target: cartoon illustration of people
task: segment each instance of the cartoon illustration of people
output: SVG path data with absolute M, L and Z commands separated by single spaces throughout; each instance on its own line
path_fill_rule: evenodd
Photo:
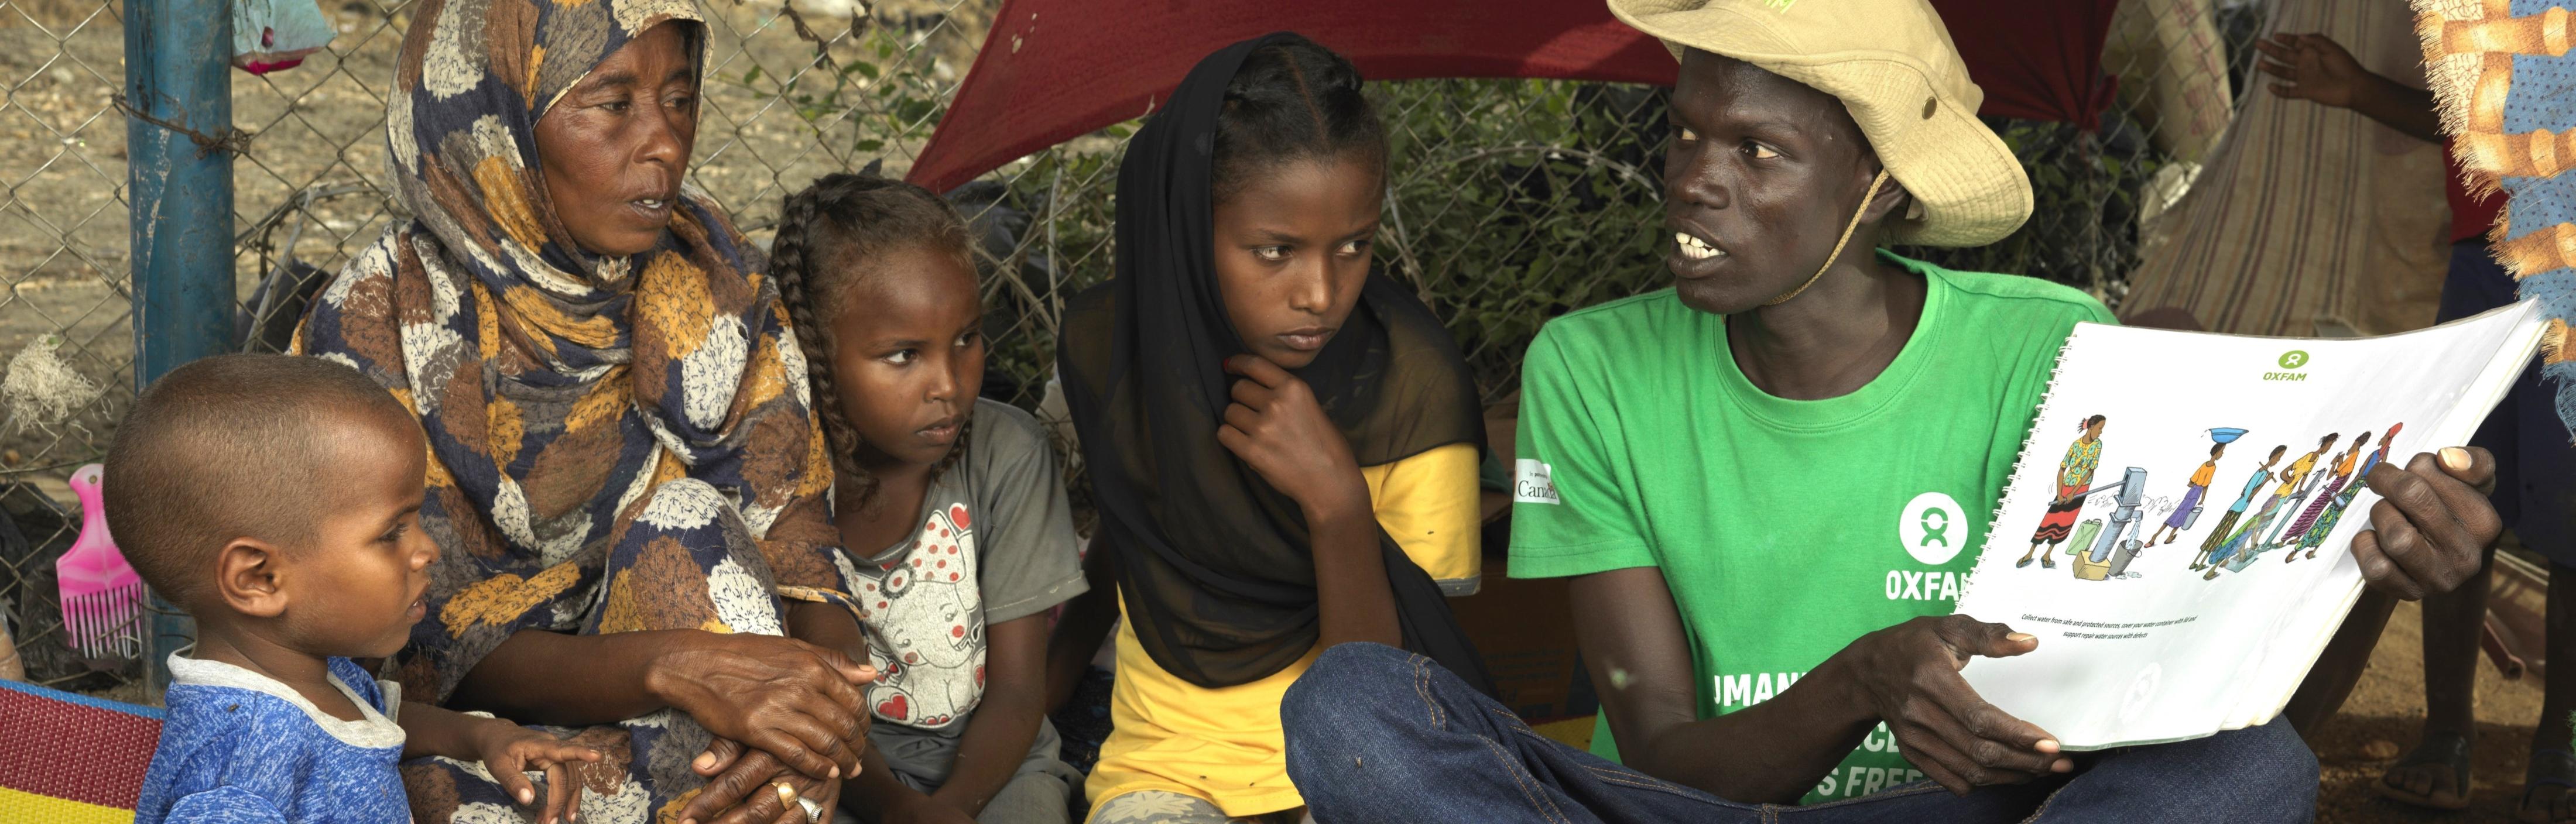
M 2262 550 L 2261 543 L 2266 527 L 2271 526 L 2284 509 L 2295 509 L 2296 505 L 2290 503 L 2300 483 L 2315 467 L 2316 462 L 2340 437 L 2339 432 L 2324 437 L 2316 450 L 2304 454 L 2278 474 L 2278 486 L 2260 510 L 2212 553 L 2210 574 L 2204 575 L 2204 579 L 2214 579 L 2216 570 L 2220 564 L 2234 561 L 2238 570 Z
M 2322 477 L 2315 472 L 2318 462 L 2323 459 L 2340 437 L 2340 433 L 2331 433 L 2322 439 L 2318 448 L 2295 462 L 2285 477 L 2279 495 L 2285 499 L 2286 506 L 2280 507 L 2273 518 L 2265 522 L 2273 527 L 2274 536 L 2266 541 L 2257 529 L 2255 547 L 2257 552 L 2277 547 L 2280 533 L 2286 531 L 2287 522 L 2282 519 L 2300 511 Z
M 2286 445 L 2277 445 L 2246 482 L 2238 499 L 2234 501 L 2204 543 L 2190 568 L 2195 571 L 2210 568 L 2204 579 L 2214 579 L 2218 573 L 2214 567 L 2225 561 L 2227 556 L 2218 554 L 2221 546 L 2228 543 L 2233 528 L 2254 499 L 2275 476 L 2271 468 L 2279 463 L 2286 452 Z
M 2144 544 L 2154 545 L 2159 535 L 2163 535 L 2163 543 L 2170 544 L 2179 537 L 2193 513 L 2200 505 L 2215 476 L 2219 459 L 2223 456 L 2227 443 L 2214 443 L 2209 452 L 2210 458 L 2189 478 L 2187 490 L 2173 512 L 2156 531 L 2150 533 Z
M 2102 450 L 2101 436 L 2107 420 L 2105 416 L 2096 414 L 2084 420 L 2080 437 L 2071 444 L 2060 465 L 2058 477 L 2058 492 L 2033 537 L 2030 550 L 2015 563 L 2016 568 L 2029 566 L 2035 555 L 2045 569 L 2054 569 L 2053 549 L 2069 539 L 2085 502 L 2084 493 L 2089 488 L 2100 461 Z M 2044 555 L 2039 552 L 2044 544 L 2053 551 Z
M 2369 456 L 2351 476 L 2350 482 L 2317 522 L 2311 525 L 2301 538 L 2293 552 L 2294 556 L 2302 549 L 2311 560 L 2316 557 L 2316 550 L 2327 538 L 2360 491 L 2367 488 L 2367 477 L 2374 468 L 2384 461 L 2392 446 L 2391 442 L 2403 426 L 2402 422 L 2391 426 L 2381 439 L 2380 447 Z
M 2272 545 L 2273 549 L 2298 544 L 2329 508 L 2334 505 L 2336 498 L 2351 482 L 2363 449 L 2370 443 L 2373 434 L 2365 431 L 2338 457 L 2331 477 L 2298 518 L 2290 522 L 2281 536 Z M 2285 563 L 2296 560 L 2300 553 L 2294 549 L 2285 556 Z

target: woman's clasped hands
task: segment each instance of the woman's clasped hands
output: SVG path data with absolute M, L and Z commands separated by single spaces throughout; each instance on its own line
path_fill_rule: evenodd
M 828 820 L 843 781 L 857 774 L 866 746 L 870 718 L 863 689 L 878 673 L 841 652 L 795 639 L 765 635 L 712 633 L 669 654 L 650 678 L 652 690 L 714 734 L 711 744 L 692 762 L 693 771 L 709 780 L 681 811 L 680 820 L 700 824 L 793 824 L 810 820 L 800 800 L 816 802 L 820 820 Z

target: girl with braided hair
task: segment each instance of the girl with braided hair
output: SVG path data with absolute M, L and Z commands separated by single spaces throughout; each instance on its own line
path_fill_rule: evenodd
M 947 202 L 918 186 L 865 174 L 833 174 L 785 200 L 770 269 L 796 331 L 796 345 L 780 355 L 807 375 L 836 476 L 831 507 L 854 564 L 852 595 L 880 678 L 865 689 L 873 724 L 864 765 L 844 796 L 853 812 L 881 822 L 1065 822 L 1078 775 L 1058 758 L 1059 743 L 1042 710 L 1048 609 L 1085 590 L 1060 473 L 1034 417 L 1002 402 L 978 399 L 986 353 L 977 280 L 964 221 Z

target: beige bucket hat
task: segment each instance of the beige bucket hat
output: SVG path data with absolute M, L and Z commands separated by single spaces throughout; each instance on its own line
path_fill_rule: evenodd
M 2034 208 L 2027 174 L 2005 143 L 1974 116 L 1983 99 L 1940 18 L 1926 0 L 1608 0 L 1609 9 L 1622 21 L 1664 42 L 1679 59 L 1684 46 L 1739 59 L 1839 98 L 1857 123 L 1886 169 L 1923 207 L 1920 217 L 1891 226 L 1891 239 L 1901 243 L 1953 247 L 1981 246 L 2000 240 L 2021 226 Z

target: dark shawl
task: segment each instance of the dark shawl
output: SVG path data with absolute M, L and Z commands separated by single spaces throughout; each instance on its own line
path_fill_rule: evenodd
M 1320 635 L 1311 539 L 1299 507 L 1216 441 L 1232 378 L 1221 370 L 1222 359 L 1247 351 L 1224 310 L 1212 261 L 1212 150 L 1226 88 L 1246 56 L 1280 36 L 1273 35 L 1232 45 L 1201 61 L 1126 149 L 1117 192 L 1115 279 L 1081 294 L 1067 307 L 1059 365 L 1101 520 L 1093 551 L 1110 551 L 1133 632 L 1158 665 L 1193 684 L 1215 688 L 1254 681 L 1282 670 L 1312 650 Z M 1482 442 L 1483 432 L 1476 388 L 1452 339 L 1426 307 L 1393 281 L 1372 274 L 1350 319 L 1312 364 L 1294 373 L 1311 387 L 1363 466 L 1384 465 L 1447 444 Z M 1483 688 L 1489 679 L 1433 580 L 1381 530 L 1379 538 L 1405 644 Z

